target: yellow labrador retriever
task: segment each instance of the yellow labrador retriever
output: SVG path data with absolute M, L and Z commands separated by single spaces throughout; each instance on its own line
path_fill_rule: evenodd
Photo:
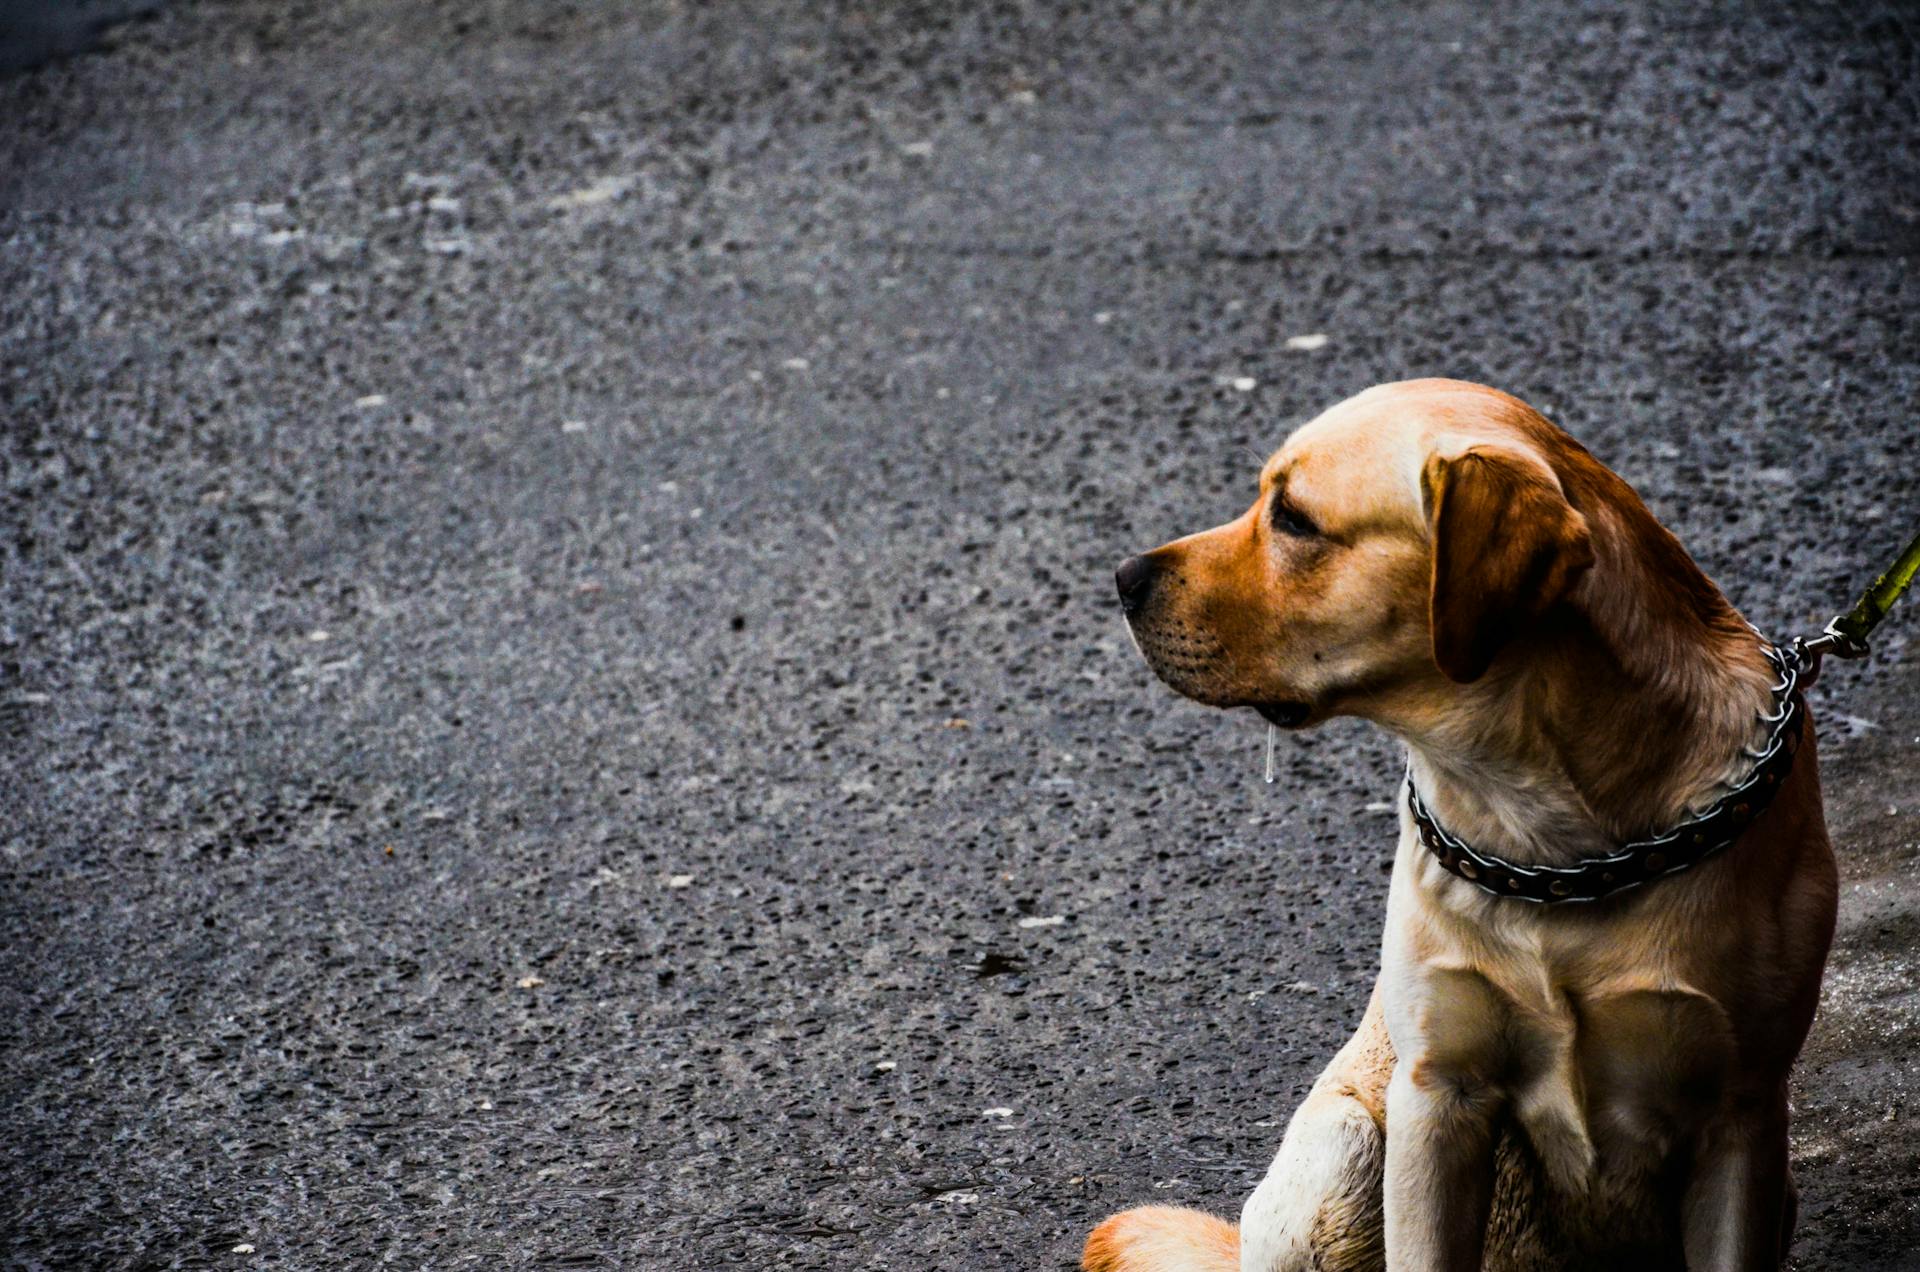
M 1183 695 L 1214 706 L 1250 706 L 1285 728 L 1350 714 L 1375 721 L 1405 740 L 1409 757 L 1378 979 L 1361 1024 L 1294 1115 L 1273 1164 L 1234 1225 L 1194 1211 L 1151 1206 L 1110 1217 L 1087 1240 L 1089 1272 L 1607 1269 L 1778 1269 L 1796 1212 L 1787 1154 L 1788 1073 L 1812 1021 L 1835 918 L 1837 884 L 1795 662 L 1764 643 L 1620 478 L 1522 401 L 1476 384 L 1430 379 L 1377 387 L 1338 405 L 1296 431 L 1262 471 L 1258 499 L 1239 519 L 1128 560 L 1116 578 L 1136 641 L 1155 673 Z

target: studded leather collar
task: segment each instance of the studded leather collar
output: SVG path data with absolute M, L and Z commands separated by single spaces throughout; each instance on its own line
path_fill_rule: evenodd
M 1803 666 L 1794 651 L 1768 646 L 1765 652 L 1781 678 L 1773 688 L 1773 708 L 1761 719 L 1770 726 L 1767 742 L 1759 751 L 1748 751 L 1755 763 L 1747 775 L 1704 811 L 1658 835 L 1624 844 L 1617 851 L 1564 866 L 1520 866 L 1472 847 L 1442 828 L 1422 802 L 1409 769 L 1405 784 L 1408 806 L 1423 844 L 1445 870 L 1494 895 L 1545 904 L 1594 901 L 1688 869 L 1730 847 L 1753 821 L 1761 816 L 1787 778 L 1800 742 L 1804 717 L 1801 689 Z

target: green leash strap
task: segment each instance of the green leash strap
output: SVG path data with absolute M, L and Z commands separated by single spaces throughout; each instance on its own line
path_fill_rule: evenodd
M 1820 659 L 1828 654 L 1848 658 L 1860 658 L 1868 653 L 1868 638 L 1920 572 L 1920 535 L 1916 535 L 1887 570 L 1877 576 L 1849 611 L 1831 620 L 1820 635 L 1810 640 L 1795 640 L 1795 647 L 1809 673 L 1817 674 Z M 1812 683 L 1810 674 L 1802 683 Z
M 1828 626 L 1845 638 L 1863 645 L 1872 631 L 1882 620 L 1920 571 L 1920 535 L 1916 535 L 1892 565 L 1875 579 L 1848 613 L 1837 618 Z

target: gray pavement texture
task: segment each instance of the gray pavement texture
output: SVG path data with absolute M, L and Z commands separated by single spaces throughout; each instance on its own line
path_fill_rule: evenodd
M 1538 403 L 1632 481 L 1750 616 L 1772 633 L 1804 631 L 1847 602 L 1920 515 L 1920 63 L 1909 9 L 1587 5 L 297 3 L 205 0 L 114 31 L 104 49 L 0 82 L 0 569 L 0 1261 L 11 1267 L 1068 1268 L 1091 1221 L 1144 1200 L 1237 1210 L 1310 1079 L 1357 1019 L 1376 961 L 1398 760 L 1392 741 L 1354 722 L 1283 741 L 1281 782 L 1262 784 L 1258 723 L 1174 700 L 1132 654 L 1109 590 L 1118 558 L 1240 511 L 1262 454 L 1314 410 L 1373 382 L 1432 372 L 1489 381 Z M 1919 1033 L 1920 605 L 1907 606 L 1869 664 L 1834 669 L 1815 695 L 1845 899 L 1825 1003 L 1798 1080 L 1799 1268 L 1913 1268 L 1920 1239 Z

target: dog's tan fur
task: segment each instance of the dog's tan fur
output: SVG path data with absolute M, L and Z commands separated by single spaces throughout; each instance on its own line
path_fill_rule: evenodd
M 1124 1212 L 1099 1226 L 1086 1246 L 1089 1272 L 1323 1269 L 1777 1269 L 1794 1216 L 1786 1149 L 1787 1075 L 1811 1022 L 1835 915 L 1836 885 L 1809 723 L 1806 744 L 1774 804 L 1732 849 L 1689 872 L 1595 905 L 1542 907 L 1490 897 L 1442 870 L 1423 850 L 1403 803 L 1378 982 L 1362 1023 L 1294 1116 L 1269 1175 L 1245 1206 L 1236 1245 L 1211 1216 L 1163 1208 Z M 1571 861 L 1676 823 L 1744 770 L 1773 678 L 1754 634 L 1625 483 L 1523 402 L 1482 386 L 1432 379 L 1378 387 L 1340 404 L 1297 431 L 1262 470 L 1259 499 L 1240 519 L 1148 553 L 1152 587 L 1131 618 L 1137 642 L 1155 672 L 1181 693 L 1214 706 L 1259 705 L 1301 724 L 1347 714 L 1375 720 L 1407 741 L 1414 780 L 1443 825 L 1486 851 L 1530 864 Z

